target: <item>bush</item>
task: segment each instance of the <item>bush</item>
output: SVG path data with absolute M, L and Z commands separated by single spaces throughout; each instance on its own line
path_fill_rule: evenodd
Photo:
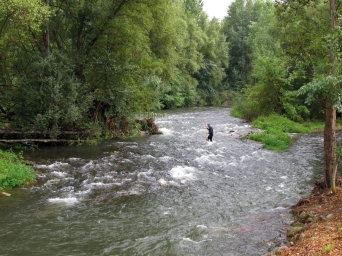
M 0 189 L 7 188 L 12 188 L 30 183 L 34 180 L 35 173 L 32 167 L 25 164 L 23 160 L 22 154 L 15 154 L 11 152 L 7 152 L 0 150 Z

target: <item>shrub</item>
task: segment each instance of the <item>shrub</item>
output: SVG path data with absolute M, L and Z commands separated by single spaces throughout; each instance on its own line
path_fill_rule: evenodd
M 5 188 L 12 188 L 30 183 L 34 180 L 35 173 L 32 167 L 25 164 L 21 153 L 15 154 L 11 152 L 7 152 L 0 150 L 0 189 Z

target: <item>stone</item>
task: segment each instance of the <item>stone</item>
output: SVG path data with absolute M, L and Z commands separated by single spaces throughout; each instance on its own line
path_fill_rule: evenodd
M 11 194 L 5 192 L 1 192 L 1 194 L 3 194 L 5 196 L 11 196 Z
M 327 218 L 322 215 L 321 214 L 319 218 L 324 221 L 327 221 Z
M 329 214 L 325 217 L 328 219 L 332 218 L 333 216 L 333 214 Z
M 287 236 L 289 237 L 293 237 L 297 234 L 303 231 L 303 227 L 292 227 L 288 229 Z

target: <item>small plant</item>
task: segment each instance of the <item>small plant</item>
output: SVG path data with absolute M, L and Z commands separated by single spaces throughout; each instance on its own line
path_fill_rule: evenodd
M 342 232 L 342 227 L 339 227 L 338 232 Z
M 332 250 L 334 246 L 333 244 L 328 244 L 324 246 L 323 247 L 322 252 L 325 253 L 329 253 L 331 250 L 332 252 Z

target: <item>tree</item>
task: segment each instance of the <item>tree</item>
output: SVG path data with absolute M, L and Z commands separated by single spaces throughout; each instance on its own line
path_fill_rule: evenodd
M 13 107 L 16 103 L 13 101 L 12 92 L 16 90 L 15 76 L 13 74 L 18 72 L 17 60 L 22 54 L 21 49 L 23 44 L 27 50 L 31 42 L 32 33 L 40 33 L 42 24 L 44 24 L 45 18 L 49 13 L 45 5 L 39 0 L 0 0 L 0 88 L 1 92 L 0 97 L 0 122 L 3 120 L 9 121 L 15 113 L 13 111 Z
M 258 10 L 258 5 L 255 5 L 252 0 L 236 0 L 229 6 L 228 13 L 224 20 L 223 29 L 229 43 L 229 65 L 226 71 L 227 75 L 226 80 L 232 90 L 239 91 L 247 85 L 250 73 L 252 70 L 251 62 L 250 58 L 251 50 L 247 42 L 247 39 L 250 33 L 250 26 L 252 22 L 257 21 L 259 11 Z
M 252 119 L 260 115 L 268 115 L 274 113 L 283 115 L 295 121 L 301 120 L 307 116 L 308 110 L 297 96 L 296 90 L 291 83 L 290 68 L 290 58 L 284 54 L 279 31 L 276 26 L 277 20 L 274 3 L 269 1 L 255 1 L 255 8 L 259 10 L 259 18 L 250 25 L 250 33 L 247 39 L 247 43 L 251 50 L 250 56 L 252 68 L 249 78 L 249 82 L 247 87 L 243 91 L 246 97 L 245 101 L 241 103 L 240 110 L 246 119 Z
M 325 105 L 326 110 L 325 115 L 324 144 L 324 165 L 325 179 L 326 187 L 331 189 L 335 193 L 335 180 L 337 173 L 336 148 L 336 113 L 334 96 L 328 94 Z M 329 64 L 327 71 L 327 76 L 335 76 L 337 71 L 336 68 L 337 54 L 336 49 L 334 44 L 331 44 L 329 51 Z M 336 0 L 330 0 L 330 6 L 331 28 L 332 34 L 334 34 L 335 29 L 338 25 L 338 16 L 337 9 Z M 341 82 L 340 80 L 337 84 L 331 81 L 328 85 L 330 93 L 336 91 L 336 86 L 340 86 Z M 335 39 L 333 42 L 335 43 Z
M 225 70 L 228 66 L 229 57 L 228 50 L 228 44 L 222 31 L 222 24 L 215 18 L 208 22 L 206 15 L 203 15 L 199 24 L 205 34 L 204 43 L 200 49 L 203 57 L 203 60 L 201 64 L 201 68 L 194 75 L 198 82 L 197 90 L 200 96 L 201 104 L 208 105 L 222 104 L 225 99 L 224 91 L 228 89 L 224 85 L 224 80 L 226 76 Z

